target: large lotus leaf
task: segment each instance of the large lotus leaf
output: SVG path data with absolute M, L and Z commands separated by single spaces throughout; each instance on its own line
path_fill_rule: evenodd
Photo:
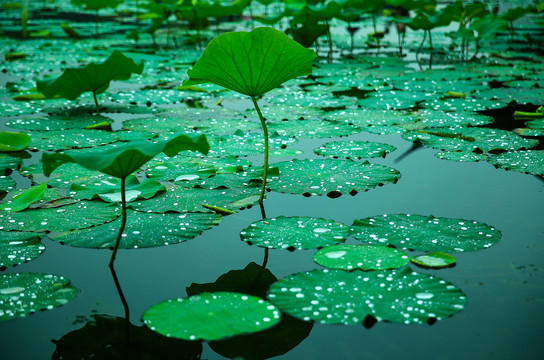
M 54 360 L 69 359 L 87 359 L 104 360 L 128 358 L 134 360 L 156 359 L 173 360 L 197 360 L 201 358 L 202 344 L 198 342 L 167 338 L 157 334 L 144 326 L 137 326 L 130 323 L 128 327 L 125 318 L 94 314 L 83 327 L 68 333 L 58 340 L 52 340 L 56 348 L 50 359 Z M 127 330 L 130 335 L 130 346 L 127 346 Z
M 308 120 L 292 120 L 280 122 L 269 122 L 268 127 L 270 131 L 275 131 L 279 134 L 285 136 L 290 136 L 300 138 L 324 138 L 353 135 L 358 133 L 362 130 L 355 126 L 343 122 L 337 121 L 306 119 Z
M 456 258 L 451 255 L 441 252 L 432 252 L 430 253 L 410 258 L 411 262 L 419 266 L 426 268 L 441 268 L 453 266 L 456 262 Z
M 274 91 L 274 96 L 268 97 L 266 101 L 283 106 L 314 107 L 326 110 L 331 109 L 343 108 L 348 106 L 352 106 L 356 105 L 356 101 L 354 99 L 346 97 L 337 97 L 328 92 L 324 93 L 314 92 L 306 92 L 302 91 L 294 92 L 290 89 L 278 89 Z
M 444 152 L 439 152 L 435 154 L 436 157 L 442 159 L 455 161 L 462 162 L 473 162 L 484 161 L 488 159 L 489 155 L 485 153 L 480 154 L 480 153 L 470 151 L 446 151 Z
M 75 297 L 77 293 L 77 289 L 71 285 L 69 280 L 59 276 L 35 273 L 12 273 L 10 274 L 0 275 L 0 321 L 4 321 L 23 317 L 41 310 L 49 310 L 64 305 Z
M 261 187 L 262 183 L 262 176 L 263 170 L 262 166 L 257 168 L 250 168 L 246 171 L 227 174 L 219 174 L 202 180 L 196 179 L 191 179 L 183 176 L 177 179 L 176 183 L 180 183 L 184 186 L 188 188 L 213 189 L 239 188 L 241 189 L 249 187 Z M 276 178 L 278 174 L 277 169 L 269 169 L 269 176 L 267 181 L 273 181 L 272 175 Z
M 267 121 L 272 121 L 301 120 L 313 118 L 320 118 L 323 114 L 323 110 L 313 107 L 287 106 L 275 105 L 269 104 L 265 104 L 262 108 L 263 115 Z M 257 118 L 257 114 L 255 108 L 249 109 L 244 112 L 245 116 L 249 118 Z
M 366 108 L 370 108 L 390 110 L 395 109 L 407 109 L 415 107 L 417 104 L 433 98 L 435 94 L 426 92 L 402 91 L 390 90 L 392 91 L 381 91 L 373 93 L 367 98 L 358 100 L 358 104 Z
M 141 74 L 144 66 L 143 62 L 136 64 L 132 59 L 125 56 L 119 51 L 115 50 L 105 62 L 99 64 L 91 63 L 83 68 L 69 68 L 65 70 L 61 76 L 56 79 L 37 81 L 37 90 L 48 98 L 52 98 L 58 96 L 71 100 L 77 99 L 82 93 L 90 91 L 99 94 L 103 93 L 109 86 L 112 80 L 128 80 L 133 73 L 137 74 Z
M 67 130 L 36 131 L 32 133 L 33 140 L 29 149 L 45 151 L 52 150 L 54 151 L 70 149 L 76 149 L 87 148 L 95 146 L 100 146 L 113 143 L 120 139 L 117 133 L 107 131 L 78 129 L 71 129 Z
M 22 163 L 22 159 L 13 157 L 6 155 L 0 154 L 0 176 L 7 175 L 8 175 L 14 170 L 18 168 Z
M 0 231 L 0 270 L 3 270 L 8 267 L 17 265 L 31 260 L 37 257 L 45 250 L 45 246 L 41 242 L 41 238 L 37 233 L 21 232 L 16 232 Z
M 153 178 L 158 178 L 169 181 L 174 180 L 186 180 L 205 179 L 216 174 L 216 169 L 214 165 L 201 162 L 196 162 L 194 158 L 179 156 L 168 158 L 163 156 L 159 156 L 146 164 L 146 175 Z
M 308 74 L 312 72 L 312 61 L 316 56 L 315 52 L 302 46 L 280 31 L 270 28 L 257 28 L 250 32 L 227 32 L 216 37 L 208 44 L 202 56 L 188 73 L 189 77 L 182 85 L 186 86 L 210 82 L 252 97 L 260 96 L 277 87 L 289 79 Z
M 307 321 L 332 324 L 361 324 L 368 315 L 380 320 L 402 323 L 421 323 L 443 319 L 464 309 L 466 298 L 462 291 L 452 284 L 440 278 L 427 274 L 413 272 L 407 268 L 400 270 L 389 270 L 365 272 L 357 269 L 349 272 L 342 270 L 315 270 L 286 277 L 272 285 L 267 297 L 283 311 Z
M 3 131 L 4 132 L 0 132 L 0 152 L 5 152 L 20 151 L 28 147 L 31 142 L 30 136 L 24 133 Z
M 391 110 L 385 110 L 361 108 L 362 109 L 349 109 L 326 113 L 324 116 L 326 119 L 342 121 L 349 124 L 353 124 L 360 127 L 366 131 L 366 128 L 372 126 L 386 126 L 417 122 L 417 117 L 407 112 Z
M 168 189 L 165 193 L 148 200 L 130 203 L 129 206 L 134 209 L 140 211 L 162 213 L 171 211 L 180 213 L 189 212 L 197 212 L 205 210 L 203 205 L 213 206 L 231 210 L 242 209 L 256 204 L 259 200 L 260 188 L 256 187 L 211 190 L 207 189 L 189 189 L 180 186 L 176 186 Z
M 105 223 L 113 220 L 118 217 L 120 212 L 117 207 L 107 203 L 83 201 L 74 204 L 58 207 L 35 209 L 29 209 L 19 212 L 0 212 L 0 230 L 36 231 L 37 232 L 50 231 L 54 232 L 59 231 L 67 231 L 75 229 L 81 229 Z
M 384 215 L 355 220 L 350 230 L 352 236 L 361 241 L 378 245 L 392 245 L 398 248 L 420 251 L 431 251 L 454 252 L 472 251 L 487 248 L 495 244 L 501 238 L 501 233 L 493 227 L 481 222 L 470 220 L 408 214 L 384 214 Z
M 42 159 L 44 173 L 47 177 L 58 167 L 65 163 L 72 162 L 80 165 L 87 169 L 101 172 L 119 178 L 125 178 L 141 167 L 144 164 L 162 152 L 169 156 L 173 156 L 179 152 L 185 150 L 198 151 L 206 155 L 209 150 L 209 145 L 204 134 L 197 138 L 186 135 L 177 135 L 171 139 L 155 143 L 140 141 L 134 141 L 118 147 L 109 149 L 99 153 L 95 151 L 85 151 L 65 153 L 43 154 Z
M 14 197 L 10 200 L 4 203 L 0 204 L 0 210 L 11 211 L 15 212 L 24 210 L 34 203 L 40 201 L 44 196 L 45 192 L 47 188 L 47 184 L 43 182 L 43 184 L 32 187 L 26 190 Z
M 392 168 L 383 165 L 373 164 L 366 162 L 357 162 L 350 160 L 322 159 L 314 159 L 296 160 L 272 164 L 280 169 L 280 178 L 271 184 L 270 188 L 275 191 L 286 193 L 302 194 L 306 196 L 317 195 L 326 195 L 330 197 L 337 197 L 343 194 L 349 194 L 354 195 L 359 192 L 368 190 L 387 183 L 396 183 L 401 176 L 400 172 Z
M 83 129 L 90 126 L 105 122 L 112 122 L 109 118 L 97 115 L 71 116 L 47 116 L 43 115 L 32 118 L 22 118 L 24 119 L 17 118 L 6 122 L 6 126 L 13 128 L 25 130 L 41 130 L 43 131 L 50 130 Z
M 544 176 L 544 150 L 529 150 L 525 151 L 507 152 L 489 158 L 488 161 L 498 167 L 507 170 L 516 171 L 536 175 Z
M 348 270 L 358 269 L 365 270 L 383 270 L 399 268 L 407 264 L 410 260 L 408 256 L 403 252 L 387 246 L 365 245 L 340 244 L 326 247 L 317 251 L 313 257 L 314 261 L 320 265 L 330 268 Z
M 349 233 L 347 226 L 338 222 L 321 218 L 305 217 L 288 217 L 280 216 L 276 218 L 267 218 L 253 223 L 248 227 L 240 231 L 241 239 L 251 245 L 255 245 L 267 248 L 272 248 L 293 250 L 310 249 L 314 249 L 344 242 Z
M 209 156 L 217 157 L 236 156 L 249 156 L 264 153 L 264 140 L 262 134 L 238 132 L 234 134 L 219 136 L 214 136 L 209 138 L 210 146 Z M 269 139 L 269 146 L 271 150 L 280 148 L 297 142 L 297 140 L 293 138 L 275 133 L 271 133 Z
M 189 340 L 203 339 L 208 341 L 217 340 L 235 335 L 256 332 L 270 327 L 276 324 L 280 318 L 280 313 L 275 306 L 257 297 L 243 294 L 228 292 L 218 292 L 214 293 L 204 293 L 187 298 L 172 299 L 152 306 L 143 314 L 143 321 L 150 329 L 168 337 L 172 337 Z
M 491 89 L 479 92 L 478 97 L 485 99 L 496 99 L 500 101 L 508 103 L 514 101 L 519 104 L 529 104 L 538 105 L 542 104 L 544 97 L 544 89 L 540 89 L 536 88 L 532 89 L 516 88 L 508 88 L 504 87 L 506 88 Z
M 136 212 L 129 209 L 127 213 L 127 223 L 119 247 L 125 249 L 154 247 L 175 244 L 192 239 L 213 226 L 218 225 L 222 216 L 210 213 L 161 214 Z M 91 248 L 112 248 L 115 243 L 118 230 L 120 228 L 121 218 L 116 221 L 86 229 L 51 235 L 51 239 L 71 246 Z
M 326 143 L 313 151 L 317 154 L 328 157 L 346 159 L 355 159 L 379 157 L 385 157 L 390 152 L 394 151 L 396 147 L 388 144 L 364 141 L 355 141 L 352 140 L 348 141 L 337 141 Z
M 455 112 L 472 111 L 481 111 L 500 108 L 505 106 L 509 102 L 504 102 L 497 100 L 478 99 L 470 98 L 449 98 L 445 99 L 430 99 L 421 104 L 422 107 L 430 109 L 438 110 Z
M 90 200 L 99 198 L 107 202 L 121 202 L 120 181 L 115 178 L 110 181 L 102 181 L 90 184 L 85 184 L 73 183 L 70 188 L 68 195 L 73 198 Z M 139 181 L 136 177 L 131 175 L 126 180 L 126 186 L 125 191 L 126 197 L 126 201 L 129 202 L 139 199 L 149 199 L 157 194 L 166 190 L 165 186 L 156 180 L 154 179 L 143 179 L 141 183 Z
M 538 140 L 532 139 L 525 139 L 509 131 L 497 129 L 484 128 L 458 127 L 451 127 L 449 128 L 441 128 L 422 130 L 417 130 L 405 133 L 401 136 L 407 140 L 414 141 L 418 140 L 426 146 L 438 149 L 452 151 L 471 151 L 479 149 L 485 152 L 492 150 L 517 150 L 523 148 L 530 148 L 538 144 Z

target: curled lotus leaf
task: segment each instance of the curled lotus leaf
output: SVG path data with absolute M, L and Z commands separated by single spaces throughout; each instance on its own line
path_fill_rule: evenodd
M 25 133 L 4 131 L 0 133 L 0 152 L 7 152 L 20 151 L 26 148 L 30 145 L 31 141 L 31 137 Z
M 34 273 L 9 273 L 11 274 L 0 275 L 0 321 L 4 321 L 23 317 L 41 310 L 49 310 L 64 305 L 75 297 L 77 293 L 77 289 L 69 283 L 70 281 L 62 277 L 48 274 Z
M 357 269 L 350 271 L 325 269 L 299 273 L 283 278 L 271 285 L 268 294 L 269 300 L 284 312 L 307 321 L 331 324 L 362 324 L 369 317 L 385 321 L 410 324 L 430 322 L 443 319 L 455 314 L 464 308 L 466 301 L 466 296 L 461 290 L 451 283 L 433 275 L 414 272 L 407 267 L 400 270 L 387 270 L 366 272 Z
M 201 57 L 187 73 L 190 79 L 183 81 L 184 86 L 195 85 L 205 83 L 213 83 L 246 95 L 253 97 L 259 96 L 279 86 L 286 81 L 293 78 L 311 73 L 312 69 L 312 62 L 316 55 L 314 51 L 305 48 L 280 31 L 272 28 L 261 27 L 248 32 L 227 32 L 216 37 L 208 44 Z
M 344 242 L 349 233 L 348 227 L 341 223 L 335 221 L 320 218 L 304 217 L 287 217 L 282 216 L 275 218 L 269 218 L 254 222 L 248 227 L 241 231 L 241 239 L 247 243 L 267 248 L 273 248 L 293 250 L 310 249 L 314 249 Z
M 487 248 L 495 244 L 501 238 L 501 233 L 493 227 L 483 223 L 471 220 L 457 219 L 409 214 L 384 214 L 384 215 L 355 220 L 350 229 L 351 235 L 359 240 L 370 244 L 381 245 L 392 245 L 398 248 L 420 251 L 431 251 L 454 252 L 472 251 Z
M 217 292 L 213 293 L 203 293 L 186 298 L 171 299 L 151 306 L 143 315 L 144 324 L 154 331 L 165 336 L 189 340 L 201 339 L 211 341 L 242 334 L 251 333 L 268 328 L 278 323 L 280 316 L 279 310 L 273 305 L 266 301 L 254 296 L 230 292 Z

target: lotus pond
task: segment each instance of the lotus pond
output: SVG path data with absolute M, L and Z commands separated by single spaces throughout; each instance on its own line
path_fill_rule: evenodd
M 341 1 L 142 1 L 51 0 L 40 2 L 1 2 L 0 201 L 0 348 L 1 359 L 301 359 L 408 359 L 424 357 L 432 359 L 540 359 L 544 292 L 544 120 L 543 3 L 527 2 Z

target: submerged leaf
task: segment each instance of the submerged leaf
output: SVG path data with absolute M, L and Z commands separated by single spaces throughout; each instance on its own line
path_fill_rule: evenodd
M 208 44 L 201 57 L 192 69 L 188 70 L 189 79 L 183 82 L 183 86 L 193 85 L 210 82 L 252 97 L 260 96 L 277 87 L 286 81 L 293 78 L 311 73 L 312 69 L 312 61 L 316 56 L 314 51 L 303 47 L 282 32 L 272 28 L 262 27 L 249 32 L 227 32 L 216 37 Z

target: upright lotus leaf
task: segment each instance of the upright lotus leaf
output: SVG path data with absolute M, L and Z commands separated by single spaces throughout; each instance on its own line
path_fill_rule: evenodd
M 279 86 L 286 81 L 299 76 L 306 75 L 312 72 L 312 61 L 316 56 L 315 52 L 302 46 L 280 31 L 266 27 L 261 27 L 249 32 L 227 32 L 216 37 L 208 44 L 203 54 L 192 69 L 188 70 L 189 79 L 183 82 L 184 86 L 206 83 L 213 83 L 252 97 L 258 97 Z
M 11 200 L 4 203 L 0 204 L 0 210 L 11 211 L 21 211 L 27 208 L 34 203 L 40 201 L 44 196 L 45 192 L 47 188 L 47 183 L 42 183 L 41 185 L 35 186 L 28 189 L 16 196 Z
M 142 74 L 144 66 L 143 61 L 138 64 L 130 58 L 126 56 L 116 49 L 105 62 L 99 64 L 91 63 L 83 68 L 67 68 L 60 77 L 54 79 L 36 81 L 37 90 L 48 98 L 61 97 L 70 100 L 76 100 L 83 92 L 92 92 L 98 113 L 100 112 L 96 95 L 103 93 L 109 87 L 111 80 L 128 80 L 132 74 Z
M 258 97 L 279 86 L 286 81 L 296 77 L 309 74 L 312 70 L 312 62 L 317 56 L 313 50 L 307 49 L 280 31 L 266 27 L 254 29 L 250 32 L 227 32 L 216 37 L 208 44 L 201 57 L 188 72 L 189 78 L 183 82 L 183 86 L 190 86 L 203 83 L 213 83 L 246 95 L 250 96 L 257 112 L 264 132 L 265 155 L 261 194 L 258 202 L 263 202 L 266 185 L 268 166 L 268 153 L 269 139 L 267 126 L 257 102 Z
M 20 151 L 28 147 L 31 142 L 30 136 L 24 133 L 3 131 L 4 132 L 0 132 L 0 152 L 7 152 Z
M 271 327 L 280 320 L 280 312 L 275 306 L 257 297 L 233 292 L 216 292 L 214 293 L 203 293 L 187 298 L 172 299 L 153 305 L 143 315 L 143 321 L 150 329 L 168 337 L 173 337 L 188 340 L 217 340 L 235 335 L 259 331 Z
M 48 274 L 32 273 L 9 273 L 11 274 L 0 275 L 0 322 L 23 317 L 41 310 L 48 310 L 65 304 L 74 298 L 77 293 L 77 289 L 69 283 L 70 281 L 62 277 Z

